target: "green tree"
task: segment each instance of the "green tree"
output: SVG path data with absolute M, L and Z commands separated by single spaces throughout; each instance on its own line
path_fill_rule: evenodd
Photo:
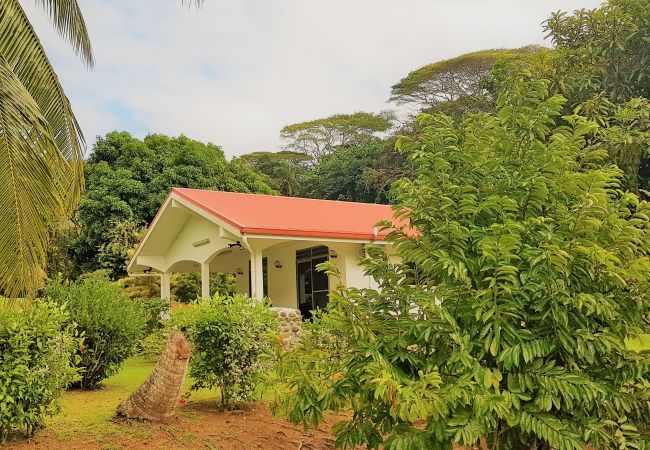
M 33 27 L 18 0 L 1 0 L 0 5 L 0 137 L 0 227 L 3 231 L 0 235 L 0 295 L 16 296 L 28 294 L 41 286 L 51 230 L 70 216 L 79 198 L 84 183 L 80 163 L 83 156 L 84 140 L 65 93 Z M 88 67 L 93 66 L 93 55 L 85 24 L 76 0 L 63 1 L 39 0 L 38 4 L 46 10 L 59 34 L 67 41 Z
M 444 112 L 455 116 L 468 113 L 487 112 L 493 110 L 494 96 L 493 82 L 490 75 L 496 61 L 503 58 L 524 59 L 542 66 L 549 50 L 536 46 L 528 46 L 518 49 L 496 49 L 474 52 L 426 65 L 411 72 L 392 87 L 390 100 L 399 104 L 413 104 L 419 109 L 424 109 L 430 112 Z
M 566 100 L 560 95 L 549 96 L 546 82 L 534 79 L 527 72 L 515 71 L 505 81 L 497 102 L 498 114 L 470 116 L 459 123 L 444 115 L 421 115 L 419 136 L 399 139 L 398 148 L 407 153 L 416 168 L 415 178 L 397 184 L 397 228 L 389 237 L 402 262 L 391 262 L 379 248 L 371 248 L 364 267 L 378 282 L 381 290 L 340 288 L 332 293 L 327 312 L 348 339 L 347 349 L 332 354 L 307 342 L 302 350 L 276 356 L 281 360 L 272 383 L 279 395 L 276 406 L 293 421 L 313 426 L 323 420 L 323 411 L 352 407 L 352 418 L 334 427 L 338 446 L 396 449 L 450 448 L 451 440 L 470 446 L 485 437 L 490 448 L 583 449 L 585 442 L 597 448 L 641 448 L 648 439 L 639 432 L 650 416 L 647 394 L 650 356 L 626 349 L 625 340 L 643 333 L 649 306 L 650 205 L 620 188 L 622 172 L 608 162 L 604 149 L 588 149 L 585 137 L 597 132 L 598 124 L 575 114 L 559 119 Z
M 284 146 L 286 150 L 307 154 L 315 161 L 337 148 L 366 143 L 377 138 L 377 134 L 388 131 L 392 125 L 393 117 L 388 113 L 382 113 L 378 114 L 362 112 L 358 112 L 351 114 L 337 114 L 324 118 L 288 125 L 281 130 L 280 136 L 285 142 Z
M 304 183 L 301 194 L 310 197 L 323 199 L 342 200 L 360 202 L 371 202 L 386 201 L 385 191 L 376 189 L 375 185 L 368 183 L 365 176 L 368 170 L 377 166 L 381 156 L 385 150 L 386 142 L 378 141 L 362 145 L 339 148 L 321 158 L 318 163 L 304 179 Z
M 125 132 L 112 132 L 97 140 L 86 166 L 86 192 L 80 202 L 76 220 L 78 225 L 73 244 L 70 249 L 77 268 L 77 274 L 102 268 L 110 270 L 113 277 L 123 276 L 126 252 L 137 240 L 138 230 L 149 224 L 172 187 L 185 187 L 243 192 L 273 193 L 272 189 L 247 164 L 237 161 L 227 161 L 220 147 L 212 144 L 205 144 L 183 136 L 172 138 L 162 135 L 149 135 L 142 141 L 131 136 Z
M 556 11 L 545 23 L 545 29 L 556 47 L 551 61 L 553 89 L 568 98 L 567 112 L 579 108 L 582 114 L 598 122 L 602 127 L 593 143 L 607 148 L 613 161 L 626 172 L 625 185 L 636 191 L 650 188 L 650 167 L 648 156 L 650 137 L 650 108 L 647 101 L 650 91 L 650 3 L 646 0 L 612 0 L 593 10 L 580 9 L 571 14 Z
M 307 154 L 288 151 L 281 151 L 279 152 L 255 152 L 247 154 L 241 156 L 241 159 L 247 162 L 252 167 L 255 172 L 262 174 L 267 177 L 268 184 L 278 191 L 281 195 L 290 196 L 294 196 L 301 191 L 301 187 L 304 183 L 302 178 L 307 171 L 311 159 Z

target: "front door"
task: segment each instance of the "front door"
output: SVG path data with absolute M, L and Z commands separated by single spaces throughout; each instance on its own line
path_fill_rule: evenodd
M 329 251 L 327 247 L 323 246 L 310 248 L 296 251 L 297 283 L 298 305 L 303 318 L 309 319 L 312 315 L 312 311 L 318 308 L 324 308 L 327 304 L 328 300 L 329 282 L 327 274 L 316 270 L 317 265 L 327 261 Z

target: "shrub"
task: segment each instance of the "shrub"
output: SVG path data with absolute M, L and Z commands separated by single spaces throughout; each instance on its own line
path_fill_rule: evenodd
M 459 123 L 445 115 L 420 115 L 417 136 L 398 139 L 398 149 L 405 151 L 416 168 L 415 178 L 396 183 L 397 218 L 404 222 L 388 238 L 402 260 L 389 259 L 379 246 L 367 246 L 369 257 L 364 260 L 365 271 L 376 279 L 380 289 L 339 289 L 331 294 L 327 313 L 348 332 L 349 348 L 339 353 L 304 346 L 291 353 L 280 353 L 276 374 L 278 406 L 292 421 L 314 426 L 323 421 L 325 411 L 352 407 L 352 417 L 334 428 L 338 448 L 449 449 L 453 440 L 470 448 L 484 438 L 487 448 L 581 450 L 589 443 L 593 448 L 648 448 L 648 438 L 641 431 L 650 416 L 650 405 L 644 393 L 650 383 L 650 354 L 627 350 L 625 342 L 642 334 L 650 304 L 650 204 L 621 189 L 621 169 L 607 163 L 607 152 L 599 145 L 589 145 L 598 125 L 577 115 L 560 117 L 565 99 L 548 94 L 546 83 L 517 70 L 506 80 L 498 100 L 498 114 L 469 116 Z
M 168 300 L 165 300 L 153 298 L 154 299 L 136 299 L 136 303 L 141 307 L 146 320 L 145 326 L 143 332 L 143 336 L 146 337 L 162 328 L 165 324 L 161 320 L 162 316 L 168 314 L 170 305 Z
M 122 289 L 110 280 L 102 271 L 83 276 L 78 282 L 50 282 L 45 289 L 45 295 L 60 304 L 67 304 L 71 322 L 75 325 L 77 331 L 84 341 L 79 351 L 79 367 L 82 372 L 82 379 L 73 385 L 84 389 L 93 388 L 101 381 L 117 372 L 125 359 L 133 354 L 145 328 L 146 318 L 140 305 L 126 297 Z
M 4 443 L 9 433 L 22 432 L 29 436 L 44 426 L 44 417 L 53 414 L 58 408 L 58 400 L 69 384 L 76 379 L 77 370 L 74 366 L 74 357 L 79 345 L 79 340 L 72 337 L 72 330 L 64 306 L 43 302 L 35 302 L 30 305 L 20 306 L 16 304 L 10 306 L 2 305 L 0 299 L 0 445 Z
M 188 303 L 200 297 L 201 291 L 201 277 L 199 273 L 194 272 L 190 273 L 180 273 L 174 275 L 173 284 L 173 295 L 175 300 L 182 303 Z M 210 276 L 210 292 L 214 295 L 230 296 L 235 294 L 236 290 L 236 279 L 234 275 L 229 273 L 212 273 Z
M 155 330 L 143 338 L 140 343 L 140 355 L 147 359 L 156 361 L 161 356 L 166 344 L 167 338 L 170 331 L 168 327 L 164 327 Z
M 233 402 L 248 400 L 252 397 L 256 382 L 256 377 L 264 368 L 260 356 L 270 350 L 272 341 L 271 334 L 278 334 L 277 322 L 268 305 L 241 295 L 229 296 L 215 296 L 210 299 L 202 299 L 193 304 L 189 309 L 176 313 L 174 319 L 193 345 L 193 355 L 190 361 L 190 375 L 192 379 L 192 390 L 203 388 L 219 388 L 221 392 L 222 406 L 229 409 Z

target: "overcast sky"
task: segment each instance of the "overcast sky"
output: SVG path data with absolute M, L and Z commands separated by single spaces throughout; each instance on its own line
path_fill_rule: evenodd
M 181 0 L 80 0 L 95 52 L 96 67 L 89 72 L 53 31 L 44 14 L 34 6 L 34 0 L 22 0 L 56 68 L 91 149 L 96 137 L 115 129 L 128 131 L 139 138 L 153 132 L 174 135 L 182 134 L 222 146 L 228 156 L 255 151 L 280 149 L 279 131 L 284 125 L 340 113 L 387 110 L 390 87 L 410 71 L 428 63 L 476 50 L 545 43 L 541 23 L 553 10 L 597 7 L 600 1 L 586 0 L 279 0 L 207 0 L 200 10 L 181 5 Z

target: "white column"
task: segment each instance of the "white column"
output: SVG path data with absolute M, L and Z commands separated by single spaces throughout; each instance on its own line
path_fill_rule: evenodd
M 201 264 L 201 294 L 202 298 L 210 298 L 210 268 L 209 263 L 205 262 Z
M 262 300 L 264 295 L 263 288 L 263 260 L 261 251 L 254 251 L 251 255 L 251 283 L 252 293 L 251 297 L 258 300 Z
M 164 300 L 170 300 L 171 298 L 171 292 L 170 273 L 166 272 L 162 272 L 164 273 L 161 273 L 161 299 Z

